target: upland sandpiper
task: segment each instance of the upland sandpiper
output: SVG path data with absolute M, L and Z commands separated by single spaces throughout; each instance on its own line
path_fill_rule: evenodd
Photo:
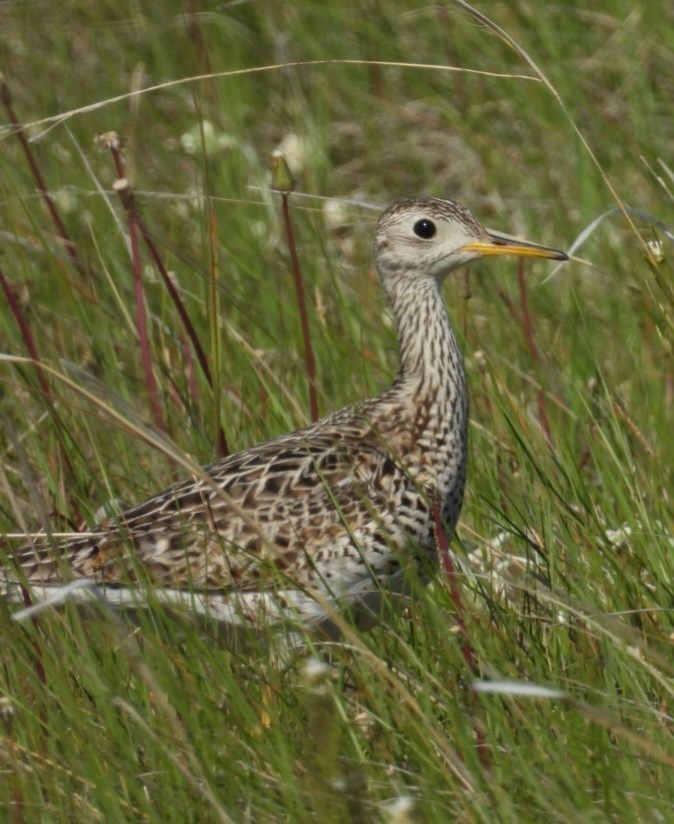
M 71 580 L 87 579 L 112 603 L 136 608 L 149 602 L 180 605 L 231 625 L 277 624 L 298 618 L 311 627 L 330 629 L 336 609 L 348 609 L 364 626 L 378 620 L 383 595 L 402 592 L 411 578 L 427 582 L 439 562 L 434 533 L 434 511 L 438 511 L 449 534 L 454 530 L 461 508 L 466 476 L 468 393 L 462 356 L 443 304 L 440 287 L 445 277 L 458 267 L 483 256 L 506 255 L 566 260 L 564 252 L 502 236 L 486 230 L 466 208 L 450 200 L 414 197 L 394 204 L 379 218 L 374 243 L 375 263 L 394 314 L 400 349 L 400 367 L 392 386 L 381 396 L 351 405 L 305 428 L 252 447 L 206 467 L 203 474 L 184 480 L 97 526 L 91 533 L 56 547 L 33 545 L 16 550 L 0 578 L 0 596 L 17 601 L 24 586 L 34 600 L 44 599 Z

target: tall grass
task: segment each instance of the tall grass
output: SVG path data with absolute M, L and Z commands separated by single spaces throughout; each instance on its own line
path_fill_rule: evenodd
M 395 369 L 396 341 L 372 266 L 370 246 L 376 211 L 400 195 L 438 193 L 464 201 L 487 225 L 566 248 L 607 210 L 559 273 L 539 264 L 518 272 L 513 262 L 488 261 L 446 285 L 447 303 L 466 350 L 472 396 L 470 483 L 457 539 L 464 635 L 457 626 L 454 598 L 442 578 L 410 599 L 408 610 L 366 636 L 346 626 L 343 643 L 288 654 L 280 638 L 251 639 L 245 654 L 223 645 L 217 628 L 152 608 L 130 622 L 96 604 L 52 610 L 20 624 L 0 613 L 0 811 L 8 821 L 388 821 L 632 821 L 672 818 L 672 468 L 674 464 L 671 259 L 673 27 L 668 3 L 606 1 L 600 10 L 566 4 L 484 4 L 481 8 L 531 59 L 456 4 L 260 2 L 204 7 L 167 0 L 161 3 L 19 3 L 3 8 L 0 66 L 12 104 L 3 114 L 0 186 L 0 532 L 67 531 L 93 523 L 99 507 L 112 499 L 137 500 L 169 483 L 177 471 L 306 423 L 311 418 L 303 328 L 280 199 L 271 189 L 270 154 L 282 142 L 297 182 L 288 202 L 316 365 L 316 404 L 324 412 L 381 390 Z M 121 170 L 93 137 L 117 131 L 136 212 L 125 209 L 112 187 Z M 497 693 L 472 691 L 474 681 L 525 682 L 556 691 L 525 696 L 507 684 Z M 649 240 L 663 241 L 663 258 L 645 250 Z M 130 226 L 141 227 L 135 255 L 129 247 Z M 476 665 L 471 669 L 461 645 L 467 637 Z

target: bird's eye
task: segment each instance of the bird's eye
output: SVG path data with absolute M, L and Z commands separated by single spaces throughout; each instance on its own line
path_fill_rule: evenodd
M 436 233 L 436 225 L 432 220 L 426 219 L 420 219 L 414 224 L 413 229 L 414 233 L 419 237 L 423 239 L 431 239 Z

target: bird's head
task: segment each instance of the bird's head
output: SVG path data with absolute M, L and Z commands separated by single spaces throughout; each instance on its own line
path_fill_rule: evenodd
M 396 203 L 383 213 L 378 223 L 375 239 L 375 258 L 381 275 L 384 280 L 403 272 L 418 272 L 420 276 L 431 277 L 440 282 L 455 268 L 484 256 L 507 255 L 565 260 L 569 257 L 562 251 L 532 243 L 522 241 L 492 232 L 483 227 L 464 206 L 453 201 L 436 198 L 413 198 Z

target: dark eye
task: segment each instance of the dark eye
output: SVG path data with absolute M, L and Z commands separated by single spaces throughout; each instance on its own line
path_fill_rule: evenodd
M 423 239 L 431 239 L 436 233 L 436 225 L 432 220 L 426 219 L 420 219 L 414 224 L 413 229 L 414 233 L 419 237 Z

